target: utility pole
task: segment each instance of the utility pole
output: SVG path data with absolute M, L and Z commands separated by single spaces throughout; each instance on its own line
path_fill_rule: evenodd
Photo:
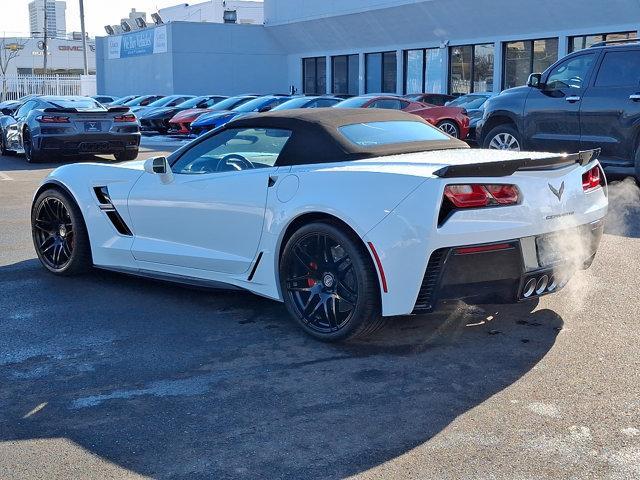
M 88 58 L 86 37 L 85 22 L 84 8 L 84 4 L 83 0 L 79 0 L 80 16 L 81 25 L 82 43 L 83 52 L 84 68 L 84 74 L 88 75 L 89 71 L 88 70 Z
M 47 0 L 43 0 L 44 12 L 44 36 L 43 45 L 44 61 L 43 63 L 44 71 L 45 76 L 47 72 L 48 52 L 48 21 L 47 4 Z

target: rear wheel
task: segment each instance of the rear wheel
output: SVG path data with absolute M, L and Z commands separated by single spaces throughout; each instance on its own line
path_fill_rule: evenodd
M 118 161 L 128 161 L 135 160 L 138 156 L 138 150 L 134 150 L 132 151 L 125 151 L 114 154 L 115 159 Z
M 31 214 L 33 242 L 39 259 L 44 267 L 52 273 L 60 275 L 71 275 L 81 273 L 89 269 L 92 264 L 89 240 L 85 224 L 81 213 L 75 202 L 66 194 L 56 189 L 47 189 L 38 196 L 33 205 Z
M 522 143 L 520 135 L 514 126 L 508 124 L 504 124 L 496 127 L 489 132 L 484 141 L 483 147 L 489 149 L 516 151 L 522 151 Z
M 307 333 L 323 341 L 338 341 L 371 334 L 382 326 L 379 285 L 376 271 L 367 252 L 359 241 L 332 223 L 317 222 L 304 226 L 294 233 L 285 246 L 280 267 L 280 281 L 286 307 L 297 322 Z
M 28 163 L 36 163 L 43 162 L 44 158 L 41 152 L 35 148 L 31 134 L 28 128 L 24 130 L 23 137 L 23 146 L 24 150 L 25 158 Z
M 635 158 L 635 176 L 636 180 L 640 185 L 640 142 L 637 148 L 636 147 Z
M 438 128 L 452 137 L 456 138 L 460 138 L 460 130 L 458 126 L 454 121 L 449 120 L 445 120 L 437 123 L 437 128 Z

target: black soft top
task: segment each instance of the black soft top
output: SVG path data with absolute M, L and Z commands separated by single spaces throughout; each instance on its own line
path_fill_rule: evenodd
M 402 143 L 374 146 L 360 146 L 348 140 L 337 128 L 353 124 L 392 121 L 410 121 L 430 124 L 416 115 L 394 110 L 373 109 L 319 108 L 309 109 L 286 110 L 247 115 L 227 123 L 226 128 L 269 128 L 290 130 L 292 135 L 280 154 L 276 166 L 283 166 L 341 162 L 392 155 L 425 151 L 452 149 L 469 148 L 467 144 L 459 140 L 429 141 Z

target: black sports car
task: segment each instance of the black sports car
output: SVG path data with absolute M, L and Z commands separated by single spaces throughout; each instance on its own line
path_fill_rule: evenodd
M 126 106 L 106 108 L 91 98 L 78 96 L 40 96 L 23 102 L 15 112 L 3 108 L 0 118 L 0 155 L 24 153 L 27 162 L 37 162 L 45 160 L 53 155 L 94 154 L 113 154 L 118 161 L 131 160 L 137 158 L 140 141 L 140 131 L 137 119 Z
M 216 95 L 208 95 L 191 98 L 174 106 L 169 106 L 152 109 L 137 114 L 142 128 L 144 130 L 156 131 L 162 134 L 166 134 L 171 127 L 169 121 L 178 113 L 190 109 L 198 108 L 207 109 L 226 99 L 228 97 Z

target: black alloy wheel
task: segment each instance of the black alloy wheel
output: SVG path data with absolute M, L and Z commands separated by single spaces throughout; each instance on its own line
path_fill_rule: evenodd
M 74 235 L 73 224 L 69 213 L 66 207 L 59 198 L 51 197 L 47 197 L 40 204 L 36 213 L 34 227 L 34 236 L 37 250 L 41 258 L 50 269 L 57 270 L 63 269 L 71 259 L 74 247 Z
M 75 203 L 58 190 L 50 189 L 40 194 L 34 203 L 32 210 L 32 236 L 37 255 L 44 267 L 52 273 L 68 275 L 85 271 L 91 264 L 91 257 L 89 243 L 85 225 L 80 212 Z
M 287 307 L 305 331 L 322 340 L 335 341 L 368 334 L 378 329 L 382 324 L 380 313 L 379 286 L 376 272 L 362 246 L 336 226 L 329 224 L 318 223 L 304 226 L 294 234 L 286 245 L 281 266 L 281 285 Z
M 23 136 L 23 147 L 26 161 L 29 163 L 36 163 L 41 161 L 41 154 L 36 150 L 34 150 L 33 141 L 29 130 L 25 129 Z

